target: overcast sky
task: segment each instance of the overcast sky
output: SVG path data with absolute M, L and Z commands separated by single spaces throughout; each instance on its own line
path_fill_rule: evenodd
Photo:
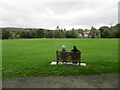
M 92 27 L 93 26 L 97 28 L 101 27 L 99 26 L 103 26 L 107 25 L 108 26 L 113 25 L 118 23 L 118 1 L 120 0 L 0 0 L 0 27 L 6 27 L 10 26 L 19 27 L 27 27 L 38 28 L 55 29 L 57 25 L 58 26 L 61 28 L 71 29 L 72 28 L 81 28 L 83 29 L 88 28 L 88 29 Z

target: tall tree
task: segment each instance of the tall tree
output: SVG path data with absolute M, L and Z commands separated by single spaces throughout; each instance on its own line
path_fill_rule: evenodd
M 90 30 L 89 37 L 94 38 L 95 38 L 96 34 L 95 32 L 96 30 L 93 26 Z
M 57 25 L 56 30 L 60 30 L 59 25 L 58 27 Z

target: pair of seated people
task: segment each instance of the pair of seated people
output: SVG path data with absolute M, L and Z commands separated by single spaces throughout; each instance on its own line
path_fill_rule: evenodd
M 73 50 L 72 48 L 71 52 L 81 52 L 75 47 L 77 46 L 73 46 Z M 62 47 L 62 51 L 67 51 L 65 46 L 63 45 Z M 77 61 L 73 61 L 73 64 L 77 64 Z M 62 61 L 63 63 L 66 62 L 67 64 L 67 61 Z

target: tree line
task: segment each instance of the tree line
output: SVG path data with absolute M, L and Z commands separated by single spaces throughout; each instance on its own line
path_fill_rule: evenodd
M 97 29 L 93 27 L 90 30 L 86 29 L 85 30 L 81 29 L 74 29 L 74 28 L 70 30 L 63 29 L 59 29 L 59 26 L 57 26 L 56 30 L 39 29 L 28 29 L 16 30 L 18 29 L 14 30 L 9 30 L 8 28 L 6 29 L 7 28 L 2 28 L 2 39 L 9 39 L 24 38 L 80 38 L 80 34 L 82 37 L 83 38 L 85 38 L 85 32 L 88 32 L 89 30 L 88 37 L 89 38 L 119 38 L 120 36 L 119 30 L 120 26 L 120 24 L 117 24 L 117 25 L 109 27 L 105 26 L 103 26 L 98 29 Z

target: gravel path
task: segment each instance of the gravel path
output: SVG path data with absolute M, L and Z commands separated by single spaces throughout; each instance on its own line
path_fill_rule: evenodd
M 2 82 L 3 88 L 117 88 L 118 86 L 118 75 L 113 75 L 115 74 L 108 75 L 109 74 L 105 75 L 92 75 L 82 76 L 84 75 L 78 76 L 66 76 L 56 77 L 58 76 L 54 77 L 18 77 L 10 79 L 4 80 Z

